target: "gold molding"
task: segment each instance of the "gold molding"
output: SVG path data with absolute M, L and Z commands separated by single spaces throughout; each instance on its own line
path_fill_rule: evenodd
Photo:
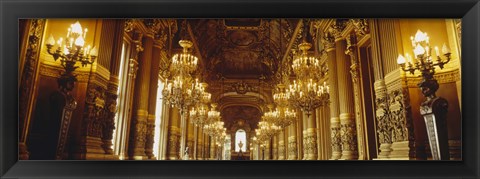
M 434 77 L 437 81 L 440 84 L 453 83 L 461 81 L 459 70 L 460 69 L 454 69 L 456 70 L 447 71 L 438 73 L 438 71 L 434 76 Z M 423 77 L 416 77 L 411 76 L 407 77 L 407 86 L 410 87 L 418 87 L 417 84 L 421 82 L 422 78 Z

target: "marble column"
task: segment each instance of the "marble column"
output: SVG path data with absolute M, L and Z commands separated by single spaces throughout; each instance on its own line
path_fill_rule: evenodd
M 329 89 L 330 111 L 330 121 L 331 137 L 332 155 L 330 159 L 335 160 L 340 159 L 342 154 L 341 147 L 340 129 L 340 125 L 339 114 L 340 114 L 339 103 L 338 84 L 337 77 L 336 52 L 335 43 L 335 39 L 331 33 L 325 33 L 322 39 L 322 43 L 327 54 L 328 76 L 328 83 L 330 90 Z
M 342 155 L 341 159 L 348 160 L 354 160 L 358 158 L 357 139 L 356 129 L 355 122 L 355 115 L 354 104 L 351 75 L 350 74 L 350 59 L 346 56 L 345 52 L 346 48 L 346 39 L 341 35 L 346 25 L 346 21 L 342 20 L 336 20 L 331 27 L 331 29 L 335 38 L 336 54 L 336 58 L 337 74 L 339 99 L 340 114 L 339 116 L 340 120 L 340 133 L 342 145 Z
M 134 93 L 136 97 L 134 99 L 133 117 L 131 134 L 130 151 L 130 158 L 136 160 L 142 160 L 147 159 L 145 152 L 145 147 L 147 135 L 148 117 L 148 112 L 150 84 L 151 69 L 152 55 L 153 45 L 153 41 L 152 37 L 143 37 L 144 51 L 140 56 L 138 74 L 135 84 L 135 88 Z

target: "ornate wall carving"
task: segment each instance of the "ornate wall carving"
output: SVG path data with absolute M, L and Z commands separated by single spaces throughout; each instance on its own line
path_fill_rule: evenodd
M 103 123 L 105 118 L 105 109 L 104 111 L 105 103 L 105 89 L 99 85 L 94 83 L 90 83 L 87 88 L 87 92 L 85 100 L 85 104 L 83 118 L 84 123 L 82 127 L 82 131 L 84 132 L 84 136 L 86 136 L 102 138 L 103 133 L 102 132 Z
M 341 124 L 340 133 L 342 146 L 342 150 L 345 151 L 356 151 L 357 149 L 357 141 L 356 128 L 355 124 L 351 123 L 352 124 Z
M 331 130 L 331 140 L 332 150 L 335 152 L 341 152 L 342 150 L 342 140 L 340 131 L 340 127 L 332 127 Z
M 297 158 L 297 142 L 295 136 L 290 136 L 288 139 L 288 159 L 291 160 L 296 160 Z
M 390 122 L 392 126 L 392 142 L 409 141 L 409 136 L 413 137 L 413 126 L 407 121 L 410 121 L 408 114 L 410 110 L 409 102 L 407 94 L 404 89 L 398 89 L 400 90 L 391 91 L 389 95 Z M 412 134 L 409 135 L 408 127 L 411 127 Z M 413 138 L 411 139 L 413 142 Z
M 108 88 L 105 94 L 106 94 L 106 106 L 104 110 L 105 110 L 105 118 L 103 122 L 103 134 L 102 138 L 103 142 L 103 146 L 102 146 L 106 153 L 107 154 L 112 154 L 113 152 L 111 148 L 112 144 L 113 134 L 113 132 L 115 128 L 115 117 L 117 110 L 117 100 L 118 96 L 116 92 L 118 88 L 118 84 L 117 84 L 110 82 L 108 86 Z
M 19 151 L 20 159 L 28 159 L 28 153 L 26 145 L 24 144 L 26 140 L 26 136 L 28 132 L 29 116 L 33 100 L 33 87 L 35 79 L 36 70 L 39 62 L 39 55 L 41 39 L 45 23 L 45 19 L 32 19 L 29 26 L 27 40 L 26 48 L 26 52 L 24 60 L 23 70 L 21 76 L 19 90 L 19 124 L 20 130 Z

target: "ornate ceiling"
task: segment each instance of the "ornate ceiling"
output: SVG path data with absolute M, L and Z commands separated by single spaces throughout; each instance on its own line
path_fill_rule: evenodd
M 259 79 L 272 80 L 274 74 L 277 70 L 289 40 L 293 31 L 291 26 L 295 27 L 295 21 L 291 21 L 276 19 L 198 19 L 193 20 L 187 20 L 198 44 L 200 53 L 206 64 L 206 72 L 208 80 L 217 80 L 222 78 L 233 79 Z

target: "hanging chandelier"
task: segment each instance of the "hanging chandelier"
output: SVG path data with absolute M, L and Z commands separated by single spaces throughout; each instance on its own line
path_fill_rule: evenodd
M 304 42 L 298 45 L 298 46 L 301 51 L 302 51 L 300 55 L 296 56 L 293 61 L 292 67 L 294 72 L 298 79 L 314 79 L 321 71 L 321 66 L 319 61 L 316 57 L 310 56 L 308 55 L 308 51 L 311 47 L 312 46 L 309 42 Z
M 183 49 L 182 53 L 176 54 L 172 57 L 172 63 L 171 61 L 170 71 L 175 75 L 180 75 L 182 76 L 189 75 L 194 72 L 197 68 L 198 58 L 192 54 L 190 54 L 189 50 L 193 45 L 192 41 L 186 40 L 181 40 L 180 39 L 179 44 Z
M 312 45 L 306 41 L 306 39 L 308 28 L 307 29 L 308 19 L 304 26 L 304 36 L 303 43 L 299 44 L 298 47 L 301 51 L 301 54 L 295 57 L 292 66 L 294 72 L 297 80 L 294 80 L 294 83 L 289 85 L 289 87 L 286 92 L 286 95 L 289 101 L 292 106 L 300 109 L 308 115 L 306 116 L 310 116 L 313 111 L 317 108 L 328 102 L 329 94 L 328 96 L 329 91 L 328 87 L 325 83 L 321 84 L 317 83 L 318 79 L 318 74 L 322 73 L 321 72 L 321 66 L 318 59 L 312 56 L 308 56 L 308 51 Z
M 166 81 L 166 85 L 167 84 L 162 92 L 163 97 L 167 104 L 178 108 L 182 114 L 188 109 L 188 107 L 196 103 L 200 100 L 205 89 L 200 84 L 197 79 L 193 82 L 190 77 L 178 76 L 174 78 L 173 82 Z
M 265 115 L 267 119 L 271 118 L 270 121 L 271 121 L 276 125 L 282 128 L 284 128 L 292 124 L 296 119 L 296 115 L 295 110 L 289 108 L 289 97 L 285 88 L 285 85 L 281 84 L 280 83 L 277 87 L 276 91 L 273 96 L 275 104 L 277 105 L 275 111 L 266 113 Z
M 204 90 L 200 96 L 199 102 L 197 103 L 196 107 L 193 107 L 189 112 L 190 119 L 191 123 L 195 125 L 196 126 L 202 126 L 207 123 L 208 117 L 208 103 L 210 102 L 211 98 L 211 94 L 205 91 L 207 84 L 205 83 L 201 83 L 201 87 L 202 86 Z
M 271 139 L 275 134 L 281 130 L 282 129 L 278 126 L 270 122 L 264 120 L 259 122 L 258 127 L 255 131 L 255 135 L 256 140 L 257 140 L 264 143 L 265 142 Z
M 306 83 L 300 80 L 299 80 L 298 84 L 295 79 L 293 85 L 290 85 L 287 91 L 287 96 L 289 96 L 290 101 L 293 106 L 299 108 L 309 116 L 311 115 L 312 111 L 321 106 L 327 103 L 329 98 L 329 88 L 324 81 L 323 85 L 318 84 L 311 79 Z

